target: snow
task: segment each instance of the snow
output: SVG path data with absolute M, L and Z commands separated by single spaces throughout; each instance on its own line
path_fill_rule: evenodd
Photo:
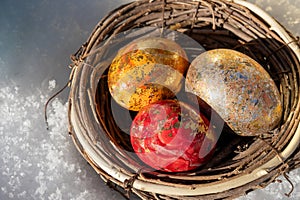
M 68 90 L 51 102 L 48 109 L 48 116 L 49 130 L 47 130 L 44 120 L 44 105 L 48 98 L 61 88 L 67 79 L 69 71 L 66 66 L 69 62 L 68 56 L 78 48 L 80 43 L 88 37 L 89 33 L 99 18 L 98 11 L 105 13 L 117 6 L 121 1 L 112 1 L 105 6 L 97 1 L 89 0 L 85 5 L 78 0 L 71 5 L 66 0 L 59 3 L 29 0 L 17 5 L 4 1 L 0 9 L 0 75 L 1 80 L 0 85 L 0 200 L 12 199 L 33 200 L 37 199 L 58 200 L 64 199 L 81 200 L 121 199 L 120 195 L 105 185 L 101 179 L 82 157 L 75 147 L 67 130 L 68 125 L 67 112 L 68 107 L 67 98 Z M 281 0 L 277 1 L 265 0 L 252 0 L 269 12 L 296 35 L 300 35 L 299 0 Z M 271 184 L 265 188 L 256 190 L 243 197 L 237 198 L 241 200 L 260 199 L 286 199 L 293 200 L 300 199 L 300 168 L 288 174 L 295 187 L 294 191 L 289 198 L 284 195 L 290 191 L 291 187 L 286 178 L 279 176 L 280 181 Z M 17 9 L 31 13 L 26 16 L 33 29 L 26 29 L 22 20 L 17 14 Z M 88 14 L 80 15 L 75 5 L 92 10 Z M 49 14 L 41 17 L 35 16 L 44 12 Z M 30 30 L 38 32 L 32 36 Z M 68 22 L 64 17 L 69 16 L 68 20 L 75 20 Z M 88 26 L 85 22 L 93 20 Z M 4 20 L 13 20 L 12 24 Z M 52 12 L 55 16 L 51 17 Z
M 19 92 L 20 88 L 17 86 L 2 86 L 0 89 L 0 96 L 1 100 L 0 109 L 0 150 L 1 154 L 0 159 L 0 199 L 49 199 L 53 200 L 64 199 L 97 199 L 99 195 L 105 197 L 101 192 L 105 192 L 111 196 L 116 196 L 115 194 L 108 192 L 98 175 L 97 176 L 82 158 L 75 148 L 67 130 L 67 103 L 57 98 L 51 103 L 49 110 L 48 119 L 50 130 L 47 132 L 43 116 L 44 105 L 50 94 L 54 92 L 56 89 L 54 80 L 50 80 L 48 90 L 44 91 L 37 90 L 25 96 Z M 99 189 L 98 185 L 102 185 L 103 190 Z
M 300 10 L 299 4 L 300 6 L 300 0 L 276 0 L 278 1 L 270 0 L 248 0 L 248 1 L 257 5 L 268 12 L 269 13 L 277 20 L 283 24 L 287 29 L 292 31 L 292 32 L 295 36 L 299 36 L 300 34 L 300 20 L 299 16 Z
M 276 182 L 272 183 L 265 188 L 263 189 L 259 189 L 249 193 L 247 196 L 244 196 L 237 199 L 242 200 L 250 200 L 254 199 L 265 200 L 277 199 L 296 200 L 300 199 L 300 169 L 296 169 L 296 170 L 291 171 L 288 175 L 293 183 L 295 188 L 293 192 L 291 194 L 288 198 L 285 194 L 289 193 L 291 189 L 291 186 L 289 182 L 282 176 L 278 177 Z

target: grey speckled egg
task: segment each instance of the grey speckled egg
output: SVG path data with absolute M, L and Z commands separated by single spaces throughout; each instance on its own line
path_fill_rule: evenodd
M 259 135 L 267 132 L 275 128 L 278 124 L 281 118 L 282 112 L 282 106 L 279 92 L 273 80 L 262 66 L 250 57 L 242 53 L 233 50 L 225 49 L 216 49 L 205 52 L 201 54 L 193 60 L 188 70 L 186 77 L 186 83 L 185 88 L 187 92 L 190 92 L 198 96 L 211 106 L 223 119 L 233 131 L 240 135 L 247 136 Z

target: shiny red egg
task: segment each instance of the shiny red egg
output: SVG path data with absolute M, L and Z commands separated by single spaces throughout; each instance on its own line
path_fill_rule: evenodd
M 179 172 L 192 170 L 198 167 L 210 159 L 214 151 L 217 139 L 213 130 L 209 125 L 208 119 L 202 114 L 190 106 L 182 102 L 174 100 L 163 100 L 151 104 L 141 109 L 132 122 L 130 133 L 132 147 L 139 158 L 145 163 L 155 169 L 170 172 Z

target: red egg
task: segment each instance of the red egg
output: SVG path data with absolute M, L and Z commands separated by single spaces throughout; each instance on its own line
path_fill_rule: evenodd
M 207 118 L 192 107 L 182 102 L 174 100 L 162 100 L 142 108 L 134 119 L 130 130 L 132 146 L 138 157 L 145 163 L 155 169 L 170 172 L 179 172 L 193 170 L 209 160 L 214 151 L 217 139 L 216 135 L 210 126 Z

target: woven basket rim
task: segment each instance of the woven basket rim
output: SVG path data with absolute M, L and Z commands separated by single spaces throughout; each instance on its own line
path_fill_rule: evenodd
M 74 106 L 76 99 L 70 95 L 69 104 L 69 130 L 78 149 L 105 181 L 110 181 L 124 188 L 129 187 L 129 189 L 139 195 L 139 191 L 155 194 L 161 194 L 176 198 L 178 196 L 185 196 L 189 197 L 205 195 L 212 195 L 235 189 L 264 178 L 264 176 L 270 173 L 271 169 L 278 168 L 289 159 L 292 154 L 299 148 L 300 140 L 300 127 L 299 120 L 295 122 L 299 125 L 293 131 L 294 133 L 288 145 L 271 159 L 249 173 L 235 176 L 218 183 L 194 184 L 185 185 L 171 184 L 160 184 L 150 181 L 144 177 L 130 174 L 110 165 L 107 158 L 99 155 L 99 151 L 94 148 L 95 142 L 90 138 L 83 136 L 88 130 L 86 123 L 74 124 L 81 120 L 79 116 L 81 111 Z M 269 25 L 269 29 L 280 37 L 294 53 L 300 63 L 300 46 L 288 31 L 277 21 L 262 9 L 252 3 L 241 0 L 230 0 L 208 1 L 198 0 L 193 2 L 199 2 L 209 4 L 209 2 L 219 2 L 236 4 L 246 8 L 263 19 L 265 23 Z M 86 43 L 72 56 L 73 66 L 70 80 L 77 76 L 81 75 L 81 80 L 88 79 L 85 74 L 81 74 L 81 68 L 89 65 L 83 61 L 92 54 L 90 51 L 99 38 L 95 37 L 98 33 L 99 24 L 97 25 Z M 122 9 L 130 6 L 134 6 L 134 2 L 124 5 L 113 11 L 106 17 L 98 23 L 103 25 L 113 13 L 119 14 L 118 9 Z M 71 93 L 77 92 L 78 88 L 72 82 L 71 87 Z M 296 112 L 299 113 L 300 106 L 298 104 Z M 156 2 L 163 2 L 161 1 L 149 1 L 149 3 Z M 279 176 L 276 172 L 272 176 Z M 97 115 L 94 109 L 92 114 Z M 288 168 L 282 170 L 285 172 Z

